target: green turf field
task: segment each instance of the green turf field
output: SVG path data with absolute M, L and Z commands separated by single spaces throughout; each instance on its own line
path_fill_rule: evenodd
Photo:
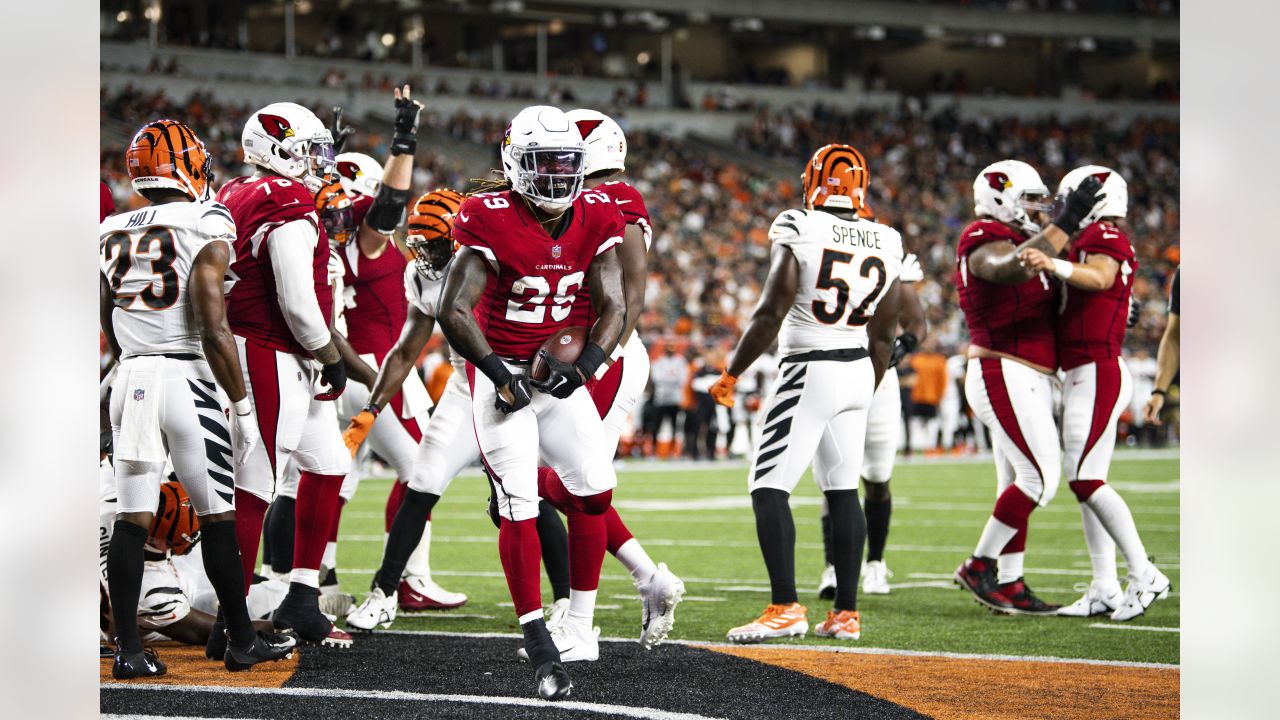
M 1120 628 L 1179 628 L 1179 472 L 1177 460 L 1122 456 L 1113 463 L 1111 480 L 1131 507 L 1150 555 L 1173 582 L 1173 593 L 1134 622 L 1112 624 L 1106 617 L 1089 619 L 997 617 L 986 612 L 950 582 L 951 572 L 970 553 L 994 500 L 995 481 L 992 464 L 972 461 L 900 464 L 893 479 L 894 511 L 886 562 L 894 574 L 892 595 L 859 597 L 863 618 L 862 647 L 1179 663 L 1179 632 Z M 621 471 L 614 504 L 655 561 L 664 562 L 685 581 L 688 595 L 679 608 L 673 639 L 722 641 L 728 628 L 750 621 L 769 601 L 767 577 L 755 538 L 754 521 L 745 487 L 746 467 L 709 466 L 677 471 L 648 464 Z M 496 533 L 484 510 L 489 489 L 481 476 L 469 473 L 457 479 L 435 511 L 432 567 L 438 583 L 471 596 L 465 607 L 427 617 L 398 618 L 394 628 L 474 632 L 517 632 L 516 623 L 497 554 Z M 1080 595 L 1073 587 L 1090 579 L 1077 504 L 1064 483 L 1053 503 L 1033 514 L 1026 559 L 1028 583 L 1045 599 L 1066 604 Z M 338 565 L 343 587 L 362 598 L 382 550 L 384 504 L 391 480 L 366 480 L 342 517 Z M 811 627 L 823 618 L 830 605 L 817 599 L 816 588 L 823 565 L 817 487 L 806 477 L 791 500 L 797 528 L 797 566 L 801 602 L 808 605 Z M 605 637 L 639 636 L 639 605 L 629 575 L 616 560 L 606 555 L 596 620 Z M 838 644 L 809 634 L 803 644 Z M 543 580 L 544 599 L 550 600 L 549 585 Z

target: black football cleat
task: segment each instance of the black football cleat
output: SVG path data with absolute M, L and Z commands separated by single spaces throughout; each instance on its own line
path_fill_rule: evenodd
M 209 637 L 206 643 L 205 655 L 208 660 L 217 661 L 222 661 L 226 653 L 227 645 L 227 640 L 225 632 L 225 623 L 220 610 L 211 629 Z
M 278 608 L 272 613 L 271 620 L 276 629 L 292 629 L 297 637 L 303 642 L 338 648 L 346 648 L 352 646 L 352 640 L 349 634 L 335 626 L 319 609 L 319 590 L 297 583 L 292 583 L 288 592 Z
M 166 674 L 167 670 L 166 665 L 158 659 L 156 652 L 150 648 L 144 648 L 143 652 L 127 653 L 117 648 L 114 657 L 112 672 L 113 679 L 122 680 L 133 679 L 143 677 L 157 677 Z
M 956 584 L 970 593 L 978 603 L 997 613 L 1010 613 L 1013 609 L 1013 603 L 999 591 L 996 578 L 996 567 L 994 559 L 971 556 L 955 572 L 954 577 Z
M 1016 614 L 1039 615 L 1056 615 L 1061 606 L 1057 604 L 1046 603 L 1036 596 L 1026 584 L 1022 577 L 1012 582 L 998 585 L 998 592 L 1009 600 L 1013 607 L 1008 611 Z
M 562 700 L 569 696 L 573 686 L 567 672 L 560 662 L 550 661 L 540 665 L 536 672 L 538 696 L 543 699 L 551 701 Z
M 107 645 L 100 643 L 100 659 L 105 658 L 113 658 L 115 653 L 114 649 Z
M 246 670 L 256 664 L 269 661 L 275 661 L 290 658 L 297 643 L 297 638 L 287 633 L 269 633 L 258 632 L 251 643 L 245 648 L 237 648 L 228 643 L 224 659 L 226 669 L 233 672 Z

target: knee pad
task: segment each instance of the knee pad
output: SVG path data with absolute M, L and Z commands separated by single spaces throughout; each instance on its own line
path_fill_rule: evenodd
M 1038 506 L 1043 507 L 1048 505 L 1055 496 L 1059 485 L 1060 475 L 1057 471 L 1047 471 L 1042 467 L 1040 475 L 1032 475 L 1026 476 L 1018 474 L 1014 482 L 1026 495 L 1034 500 Z
M 611 505 L 612 493 L 610 489 L 601 493 L 589 496 L 581 497 L 575 497 L 575 509 L 587 515 L 601 515 L 607 512 Z
M 1069 486 L 1079 502 L 1083 503 L 1087 502 L 1094 493 L 1105 484 L 1103 480 L 1074 480 L 1069 482 Z

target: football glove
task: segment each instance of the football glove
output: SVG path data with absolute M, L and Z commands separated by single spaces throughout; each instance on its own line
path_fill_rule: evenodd
M 113 432 L 109 429 L 100 432 L 100 456 L 109 456 L 113 454 Z
M 379 410 L 377 406 L 369 404 L 350 420 L 349 424 L 343 434 L 344 443 L 354 458 L 362 444 L 369 434 L 377 417 Z
M 1074 234 L 1079 228 L 1082 221 L 1105 196 L 1101 191 L 1102 183 L 1096 177 L 1090 176 L 1082 181 L 1078 187 L 1069 193 L 1065 199 L 1063 208 L 1052 223 L 1069 235 Z
M 1141 308 L 1140 304 L 1136 302 L 1132 294 L 1129 299 L 1129 310 L 1126 327 L 1130 329 L 1134 328 L 1139 323 L 1141 316 Z
M 330 389 L 316 395 L 314 399 L 325 401 L 335 400 L 342 395 L 347 384 L 347 376 L 344 362 L 340 359 L 336 362 L 322 366 L 321 376 Z
M 392 155 L 413 154 L 416 149 L 418 122 L 419 115 L 423 107 L 422 103 L 403 96 L 395 100 L 395 107 L 396 111 L 393 137 L 391 142 L 390 151 Z
M 248 397 L 234 403 L 232 419 L 235 442 L 233 455 L 237 465 L 243 465 L 254 448 L 260 440 L 260 434 L 256 417 Z
M 352 126 L 343 124 L 342 119 L 343 109 L 339 106 L 333 106 L 333 126 L 331 131 L 334 141 L 334 151 L 335 155 L 342 152 L 347 138 L 356 131 Z
M 529 405 L 531 401 L 530 383 L 527 375 L 520 373 L 512 375 L 507 386 L 514 397 L 514 401 L 508 403 L 500 392 L 495 393 L 495 408 L 508 415 L 518 411 Z
M 896 367 L 905 356 L 915 350 L 918 345 L 918 338 L 912 333 L 908 332 L 904 332 L 895 339 L 894 346 L 888 364 L 888 368 Z
M 710 388 L 709 393 L 718 404 L 728 408 L 733 408 L 736 402 L 735 395 L 735 389 L 737 377 L 730 375 L 726 372 L 722 372 L 722 374 Z
M 548 368 L 549 372 L 547 378 L 541 381 L 536 380 L 532 381 L 532 386 L 539 391 L 559 399 L 566 399 L 575 391 L 584 385 L 583 376 L 576 365 L 558 360 L 544 350 L 540 350 L 539 355 Z

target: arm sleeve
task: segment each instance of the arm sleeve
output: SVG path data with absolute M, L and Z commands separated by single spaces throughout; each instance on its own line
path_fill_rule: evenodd
M 1180 300 L 1179 296 L 1180 272 L 1180 266 L 1175 272 L 1172 284 L 1169 303 L 1168 312 L 1175 315 L 1180 315 Z
M 319 239 L 315 227 L 307 220 L 294 220 L 272 230 L 268 247 L 276 283 L 277 297 L 286 323 L 299 344 L 309 351 L 315 351 L 327 345 L 331 339 L 326 320 L 321 312 L 315 292 L 315 285 L 312 273 L 312 254 Z

